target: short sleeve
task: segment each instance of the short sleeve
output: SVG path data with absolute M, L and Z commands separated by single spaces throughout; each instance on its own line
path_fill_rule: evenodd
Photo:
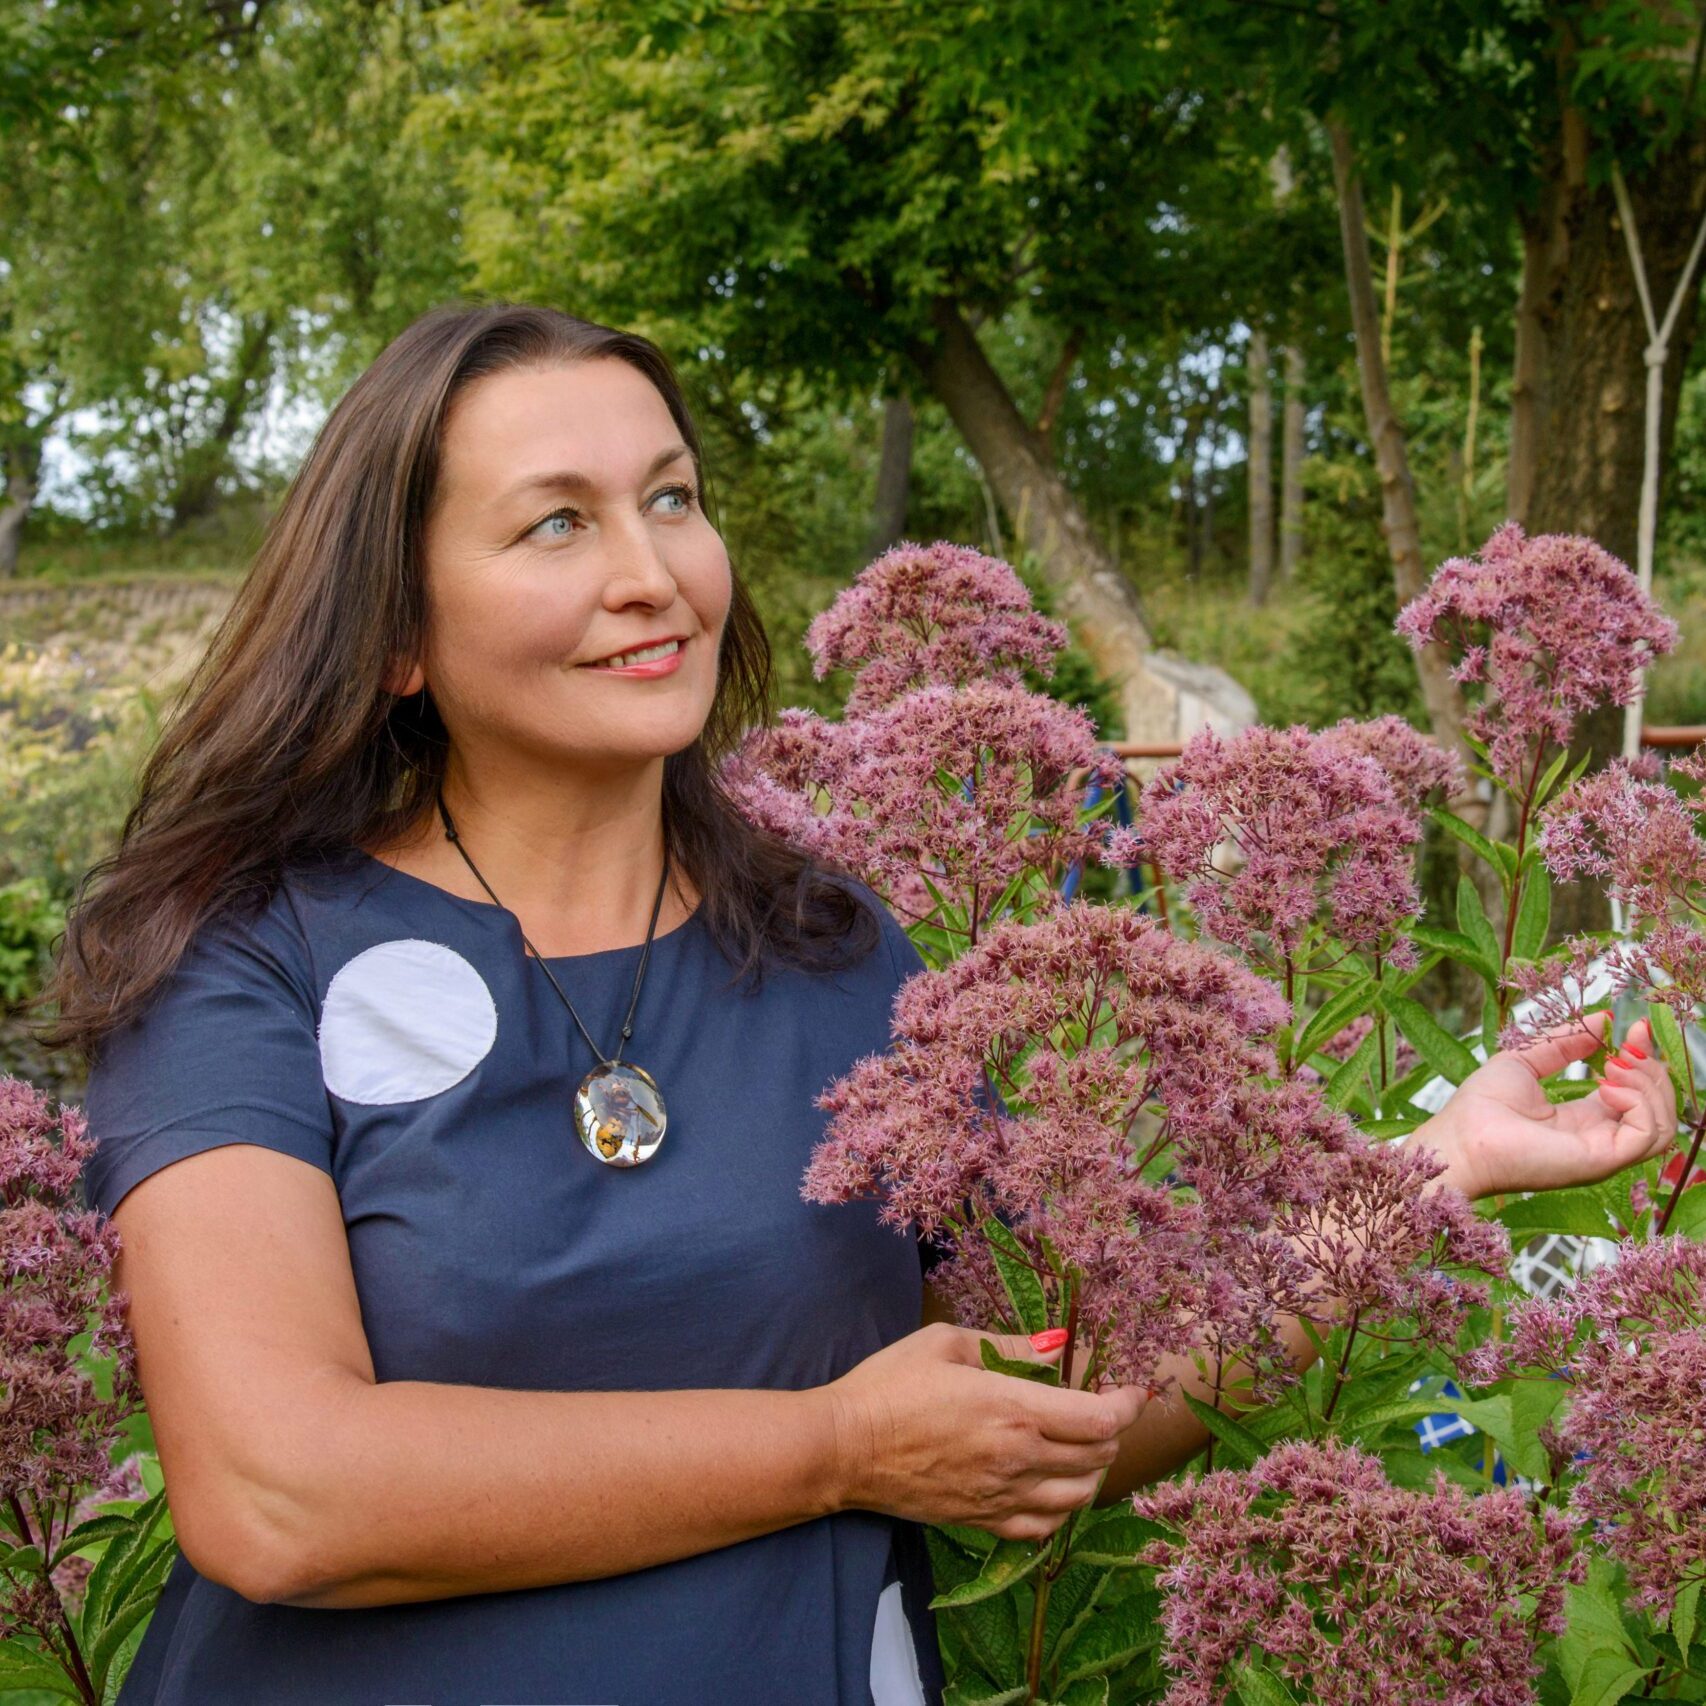
M 102 1038 L 94 1051 L 83 1107 L 94 1148 L 84 1165 L 83 1188 L 87 1206 L 110 1216 L 129 1189 L 161 1168 L 195 1153 L 233 1143 L 251 1143 L 293 1155 L 331 1174 L 335 1136 L 319 1055 L 314 991 L 308 956 L 288 910 L 275 903 L 250 922 L 222 916 L 201 926 L 183 957 L 138 1014 Z
M 895 989 L 918 971 L 927 969 L 927 963 L 903 927 L 877 896 L 872 895 L 882 914 L 883 933 L 888 943 L 895 973 Z M 927 1237 L 921 1232 L 917 1238 L 922 1272 L 927 1279 L 940 1262 L 952 1253 L 946 1231 Z M 1009 1111 L 998 1088 L 990 1086 L 997 1105 L 1003 1115 Z M 1013 1216 L 998 1209 L 997 1216 L 1004 1224 L 1011 1225 Z

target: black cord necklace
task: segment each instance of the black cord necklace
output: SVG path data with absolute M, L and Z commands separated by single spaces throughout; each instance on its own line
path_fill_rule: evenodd
M 584 1147 L 601 1163 L 628 1168 L 650 1160 L 664 1137 L 667 1119 L 663 1096 L 654 1079 L 643 1068 L 620 1062 L 620 1049 L 632 1035 L 632 1022 L 648 960 L 670 866 L 666 837 L 663 871 L 617 1052 L 605 1059 L 546 963 L 523 933 L 523 942 L 546 975 L 599 1061 L 582 1079 L 573 1099 L 574 1123 Z M 447 836 L 496 905 L 502 905 L 462 846 L 439 788 L 436 798 Z

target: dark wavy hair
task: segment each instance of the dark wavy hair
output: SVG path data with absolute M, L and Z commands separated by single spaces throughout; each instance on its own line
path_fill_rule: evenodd
M 382 351 L 331 411 L 291 484 L 226 615 L 170 710 L 159 740 L 147 757 L 115 851 L 81 876 L 49 979 L 29 1008 L 56 1013 L 36 1034 L 47 1048 L 77 1047 L 92 1062 L 101 1037 L 139 1011 L 212 915 L 264 908 L 289 865 L 333 861 L 357 845 L 391 845 L 431 811 L 450 745 L 430 692 L 401 699 L 382 685 L 387 662 L 421 650 L 426 610 L 423 539 L 438 476 L 442 426 L 461 389 L 504 370 L 616 357 L 642 372 L 662 395 L 693 457 L 708 515 L 716 524 L 696 429 L 671 362 L 653 342 L 542 305 L 456 302 L 421 315 Z M 738 575 L 719 650 L 717 693 L 699 738 L 664 761 L 663 822 L 671 863 L 687 872 L 701 897 L 700 912 L 736 976 L 761 982 L 766 959 L 822 970 L 864 957 L 882 941 L 880 922 L 838 869 L 748 822 L 720 786 L 718 764 L 750 727 L 773 720 L 775 688 L 769 637 Z

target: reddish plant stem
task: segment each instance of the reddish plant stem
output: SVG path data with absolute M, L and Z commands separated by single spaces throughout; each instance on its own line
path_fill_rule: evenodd
M 88 1706 L 98 1706 L 98 1696 L 88 1672 L 69 1618 L 56 1591 L 55 1600 L 63 1627 L 63 1635 L 72 1668 L 71 1674 Z M 16 1493 L 10 1493 L 8 1499 L 18 1526 L 18 1531 L 25 1545 L 34 1544 L 32 1531 L 23 1507 Z M 44 1544 L 43 1561 L 43 1573 L 45 1576 L 48 1555 Z
M 1335 1376 L 1334 1386 L 1323 1411 L 1323 1422 L 1329 1422 L 1345 1384 L 1350 1354 L 1356 1333 L 1360 1305 L 1352 1308 L 1347 1327 L 1347 1334 Z
M 1534 795 L 1547 742 L 1542 738 L 1536 742 L 1535 754 L 1521 803 L 1516 843 L 1516 869 L 1508 894 L 1502 953 L 1494 995 L 1501 1028 L 1508 1016 L 1509 992 L 1504 985 L 1504 969 L 1511 957 L 1515 930 L 1523 886 L 1522 861 L 1526 846 Z
M 1653 1237 L 1660 1237 L 1664 1235 L 1677 1203 L 1691 1176 L 1706 1128 L 1706 1113 L 1704 1111 L 1694 1126 L 1683 1167 L 1654 1226 Z

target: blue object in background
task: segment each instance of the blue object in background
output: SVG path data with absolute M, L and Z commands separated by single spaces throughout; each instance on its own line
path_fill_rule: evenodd
M 1129 796 L 1129 787 L 1122 775 L 1115 799 L 1115 820 L 1118 825 L 1129 828 L 1134 825 Z M 1061 891 L 1064 899 L 1071 900 L 1081 880 L 1083 861 L 1073 861 L 1061 882 Z M 1086 810 L 1092 809 L 1101 801 L 1103 790 L 1100 781 L 1093 776 L 1087 791 L 1085 803 Z M 1138 903 L 1140 909 L 1147 910 L 1140 899 Z

